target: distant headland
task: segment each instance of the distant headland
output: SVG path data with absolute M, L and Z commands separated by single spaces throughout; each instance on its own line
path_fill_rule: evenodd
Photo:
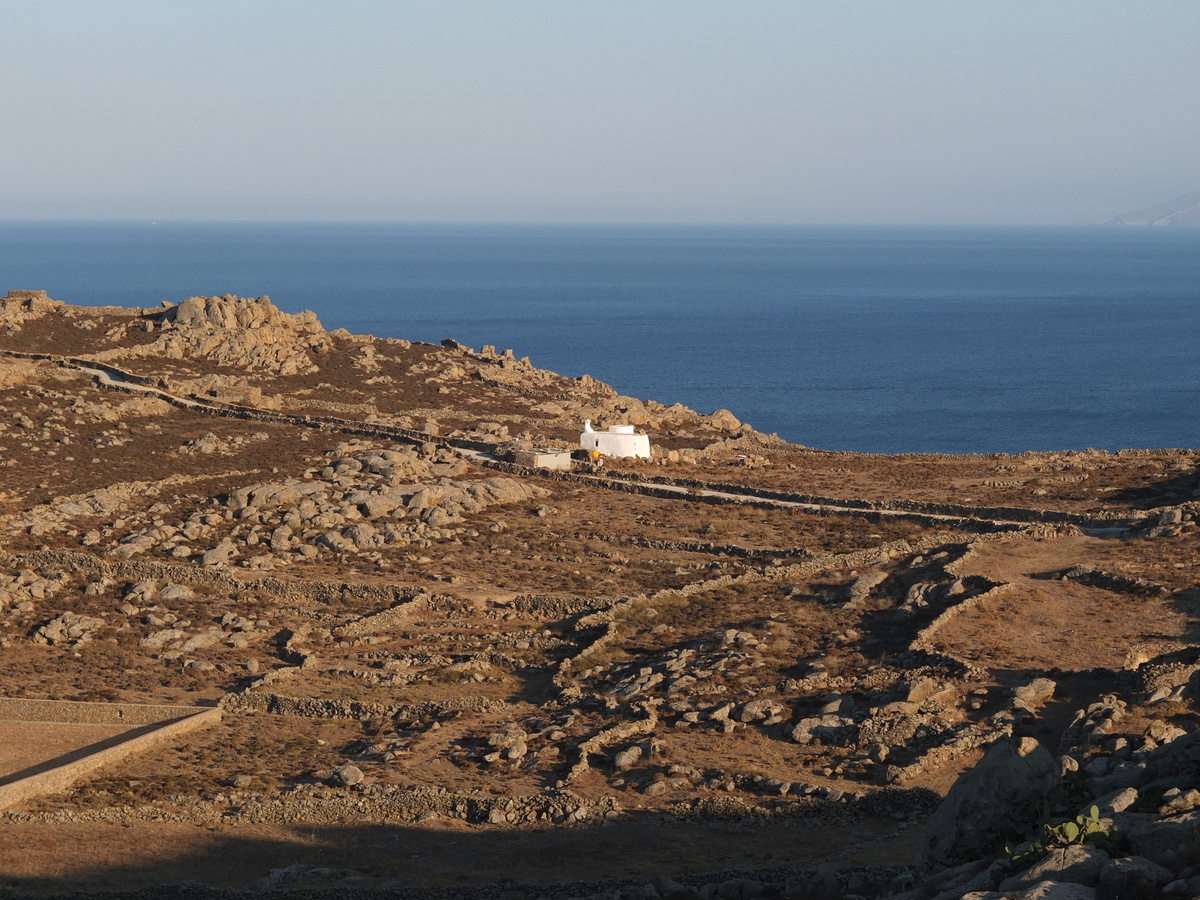
M 1144 225 L 1163 226 L 1196 225 L 1200 224 L 1200 192 L 1185 195 L 1155 206 L 1143 209 L 1124 212 L 1101 223 L 1105 225 Z

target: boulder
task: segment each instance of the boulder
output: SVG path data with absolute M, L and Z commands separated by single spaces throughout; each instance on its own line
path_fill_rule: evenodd
M 144 649 L 154 651 L 161 650 L 169 644 L 182 639 L 186 637 L 186 632 L 179 629 L 171 628 L 158 631 L 144 637 L 139 642 L 139 646 Z
M 709 418 L 713 427 L 723 431 L 733 432 L 740 428 L 742 424 L 733 413 L 726 409 L 718 409 Z
M 357 549 L 366 550 L 383 545 L 383 537 L 378 530 L 368 523 L 360 522 L 345 529 L 343 533 L 344 537 L 352 542 Z
M 369 519 L 379 518 L 387 515 L 404 503 L 403 498 L 390 493 L 371 495 L 358 502 L 359 509 L 363 516 Z
M 1005 738 L 994 743 L 977 765 L 959 778 L 928 822 L 923 849 L 926 862 L 950 861 L 974 838 L 997 831 L 1019 806 L 1032 797 L 1051 789 L 1061 782 L 1058 765 L 1052 754 L 1032 738 L 1012 739 Z
M 96 630 L 104 627 L 105 623 L 103 619 L 81 615 L 67 611 L 39 627 L 32 636 L 33 642 L 52 645 L 63 643 L 81 644 L 90 640 Z
M 182 652 L 189 653 L 194 651 L 211 647 L 223 641 L 225 637 L 224 632 L 218 628 L 213 628 L 195 635 L 184 641 L 178 648 Z
M 171 308 L 163 310 L 160 316 L 165 327 L 160 338 L 152 344 L 145 345 L 144 353 L 167 358 L 202 357 L 222 365 L 244 369 L 264 370 L 279 375 L 303 374 L 317 371 L 312 355 L 325 349 L 327 337 L 312 311 L 291 315 L 280 312 L 267 297 L 247 298 L 225 295 L 218 297 L 192 297 Z
M 1038 709 L 1052 698 L 1057 685 L 1053 680 L 1046 678 L 1038 678 L 1027 684 L 1017 687 L 1014 693 L 1014 707 L 1032 712 Z
M 490 736 L 488 741 L 489 745 L 500 750 L 507 750 L 518 745 L 525 745 L 528 737 L 527 733 L 518 725 L 510 724 L 505 729 Z
M 157 582 L 150 580 L 145 580 L 135 583 L 126 591 L 125 595 L 126 599 L 133 603 L 151 603 L 158 594 L 159 589 Z
M 869 597 L 873 589 L 888 579 L 888 573 L 880 571 L 872 571 L 859 576 L 850 586 L 848 590 L 848 596 L 844 606 L 851 609 L 860 608 Z
M 1098 879 L 1098 886 L 1104 896 L 1126 900 L 1154 900 L 1162 895 L 1162 888 L 1173 880 L 1174 876 L 1171 871 L 1144 857 L 1134 856 L 1107 861 L 1102 867 Z
M 1001 892 L 1026 890 L 1041 882 L 1053 881 L 1093 886 L 1097 883 L 1101 870 L 1109 860 L 1108 855 L 1098 848 L 1077 844 L 1051 850 L 1039 861 L 1027 869 L 1002 881 L 998 887 Z
M 905 702 L 918 705 L 922 704 L 929 698 L 942 689 L 943 685 L 940 681 L 926 676 L 922 676 L 914 679 L 909 683 L 905 697 Z
M 361 783 L 364 779 L 364 773 L 356 766 L 350 763 L 345 763 L 336 768 L 330 777 L 329 782 L 332 786 L 348 787 Z
M 619 771 L 623 771 L 628 769 L 635 765 L 642 755 L 642 751 L 639 746 L 635 745 L 615 754 L 614 759 L 614 767 Z
M 226 538 L 213 548 L 201 555 L 200 563 L 205 566 L 216 566 L 229 562 L 236 553 L 236 547 L 230 539 Z
M 777 701 L 763 698 L 751 701 L 745 704 L 738 713 L 739 721 L 747 723 L 764 720 L 775 720 L 784 709 Z
M 1130 830 L 1128 837 L 1130 845 L 1135 853 L 1161 866 L 1175 870 L 1200 863 L 1200 812 L 1189 812 L 1168 818 L 1157 819 Z
M 169 603 L 177 603 L 189 601 L 194 598 L 194 592 L 188 586 L 172 583 L 165 584 L 159 594 L 159 598 L 162 602 Z
M 289 549 L 293 543 L 293 531 L 288 525 L 284 524 L 277 527 L 272 533 L 270 539 L 270 546 L 273 552 L 283 552 Z
M 338 531 L 330 530 L 317 538 L 314 542 L 317 546 L 326 548 L 335 552 L 340 553 L 348 552 L 354 550 L 355 546 L 353 542 Z
M 208 432 L 186 445 L 186 449 L 194 453 L 209 454 L 216 452 L 224 448 L 224 444 L 213 432 Z
M 244 510 L 271 509 L 296 506 L 307 496 L 325 490 L 321 485 L 304 485 L 292 482 L 282 483 L 260 483 L 236 490 L 230 494 L 226 504 L 228 508 L 237 512 Z

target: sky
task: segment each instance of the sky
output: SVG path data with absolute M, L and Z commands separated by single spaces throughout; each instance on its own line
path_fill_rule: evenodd
M 925 224 L 1086 224 L 1200 189 L 1200 4 L 1193 0 L 889 0 L 602 0 L 337 0 L 0 0 L 0 218 L 433 221 L 450 222 Z

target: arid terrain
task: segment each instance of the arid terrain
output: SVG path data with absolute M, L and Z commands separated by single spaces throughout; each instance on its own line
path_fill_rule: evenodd
M 1180 449 L 977 455 L 874 456 L 808 449 L 753 430 L 724 409 L 710 415 L 619 395 L 594 378 L 565 378 L 490 347 L 439 346 L 326 331 L 311 314 L 283 315 L 266 298 L 202 297 L 152 310 L 69 306 L 19 290 L 0 303 L 0 699 L 221 709 L 220 719 L 0 809 L 0 892 L 114 891 L 186 884 L 198 895 L 248 887 L 358 896 L 683 898 L 967 896 L 1018 875 L 1037 853 L 1012 849 L 1099 803 L 1096 840 L 1061 839 L 1062 849 L 1104 855 L 1079 896 L 1200 896 L 1200 715 L 1200 452 Z M 0 789 L 120 740 L 124 725 L 27 719 L 0 715 Z M 568 473 L 516 464 L 518 450 L 577 447 L 584 421 L 631 425 L 651 437 L 651 460 L 576 458 Z M 1007 795 L 980 779 L 961 793 L 996 801 L 982 812 L 942 801 L 961 774 L 1000 766 Z M 1131 882 L 1126 858 L 1161 869 Z

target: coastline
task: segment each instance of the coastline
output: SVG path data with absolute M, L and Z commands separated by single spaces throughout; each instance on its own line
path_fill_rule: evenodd
M 1200 281 L 1200 256 L 1191 233 L 1100 229 L 842 228 L 710 229 L 332 225 L 160 225 L 157 230 L 131 223 L 43 225 L 32 236 L 11 222 L 0 260 L 12 278 L 77 302 L 154 306 L 164 299 L 177 303 L 202 287 L 268 294 L 289 313 L 312 308 L 331 328 L 434 343 L 451 336 L 469 346 L 497 345 L 571 378 L 588 373 L 627 394 L 702 409 L 729 408 L 761 430 L 805 445 L 870 452 L 1010 452 L 1194 445 L 1195 359 L 1185 341 L 1195 323 L 1194 284 Z

